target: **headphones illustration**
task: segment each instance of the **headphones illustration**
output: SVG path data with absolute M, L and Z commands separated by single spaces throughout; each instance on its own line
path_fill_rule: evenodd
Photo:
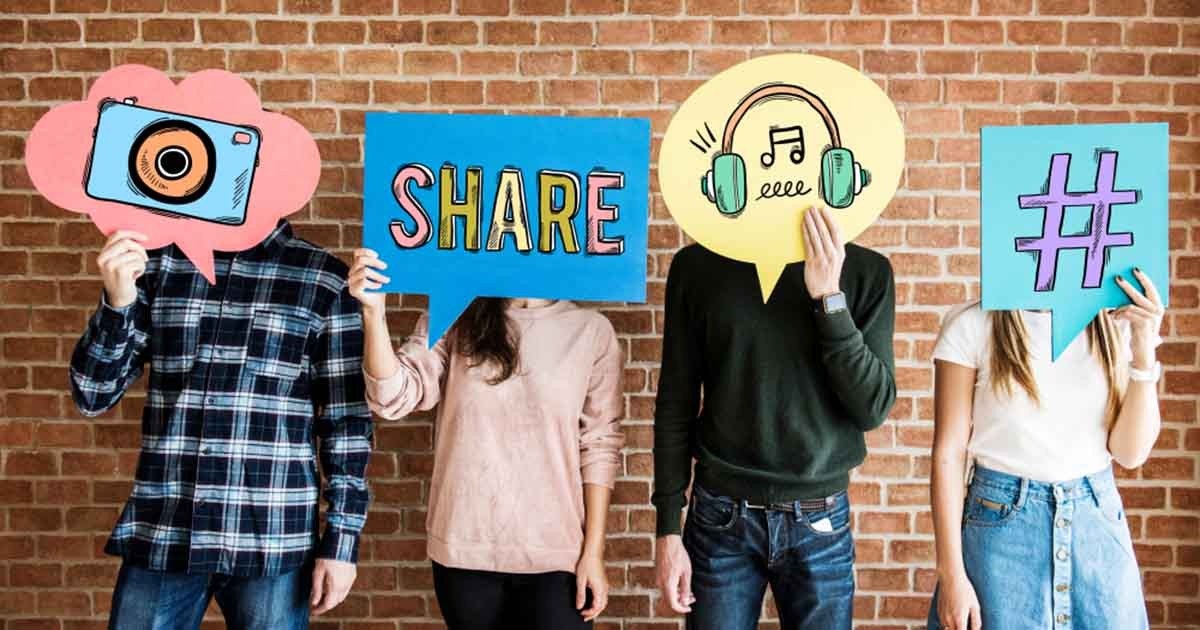
M 732 151 L 734 131 L 749 109 L 762 102 L 780 98 L 793 98 L 806 102 L 820 114 L 832 140 L 832 146 L 824 151 L 821 158 L 820 195 L 826 204 L 834 208 L 847 208 L 871 181 L 870 172 L 854 160 L 852 152 L 842 146 L 836 121 L 824 102 L 812 92 L 793 84 L 774 83 L 761 86 L 745 96 L 728 118 L 723 135 L 721 151 L 714 156 L 711 168 L 701 180 L 701 191 L 724 216 L 737 216 L 744 210 L 747 199 L 746 170 L 742 156 Z

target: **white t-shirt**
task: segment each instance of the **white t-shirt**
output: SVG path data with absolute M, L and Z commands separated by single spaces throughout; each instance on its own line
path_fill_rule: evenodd
M 990 368 L 992 329 L 990 316 L 977 302 L 948 315 L 933 352 L 933 358 L 976 369 L 972 430 L 968 446 L 969 455 L 979 466 L 1046 483 L 1065 481 L 1103 470 L 1110 465 L 1111 457 L 1107 445 L 1110 426 L 1105 415 L 1109 388 L 1101 359 L 1091 353 L 1087 332 L 1079 334 L 1056 361 L 1051 362 L 1051 313 L 1020 311 L 1027 331 L 1031 367 L 1041 403 L 1040 407 L 1031 400 L 1022 387 L 1014 383 L 1011 395 L 997 394 L 992 385 Z M 1118 322 L 1122 339 L 1119 361 L 1128 363 L 1129 357 L 1127 324 Z

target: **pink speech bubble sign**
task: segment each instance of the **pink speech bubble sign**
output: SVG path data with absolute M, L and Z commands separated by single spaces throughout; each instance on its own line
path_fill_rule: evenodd
M 207 70 L 192 74 L 177 84 L 160 71 L 141 65 L 121 65 L 101 75 L 92 86 L 85 101 L 56 106 L 40 118 L 28 137 L 25 156 L 27 169 L 34 186 L 47 199 L 61 208 L 86 214 L 105 236 L 119 229 L 135 230 L 148 236 L 147 249 L 175 243 L 210 283 L 215 282 L 213 251 L 241 251 L 259 244 L 274 228 L 279 218 L 303 208 L 315 191 L 320 174 L 320 155 L 315 141 L 303 126 L 285 115 L 264 111 L 255 89 L 239 76 L 222 70 Z M 85 193 L 84 178 L 101 100 L 136 98 L 138 106 L 257 128 L 262 138 L 244 223 L 229 225 L 160 214 L 137 206 L 91 198 Z

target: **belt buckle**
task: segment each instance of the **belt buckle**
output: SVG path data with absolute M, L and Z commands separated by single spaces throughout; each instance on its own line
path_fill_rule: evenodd
M 762 505 L 750 503 L 748 501 L 743 503 L 747 509 L 762 510 L 767 510 L 767 506 L 764 504 Z

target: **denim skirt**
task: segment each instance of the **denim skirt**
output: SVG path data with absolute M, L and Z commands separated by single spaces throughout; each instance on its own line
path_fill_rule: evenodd
M 1110 469 L 1069 481 L 1054 483 L 1037 482 L 976 466 L 964 506 L 962 541 L 965 569 L 980 602 L 983 629 L 992 630 L 1141 630 L 1149 628 L 1139 572 L 1122 503 Z M 927 624 L 930 630 L 940 630 L 936 591 Z

